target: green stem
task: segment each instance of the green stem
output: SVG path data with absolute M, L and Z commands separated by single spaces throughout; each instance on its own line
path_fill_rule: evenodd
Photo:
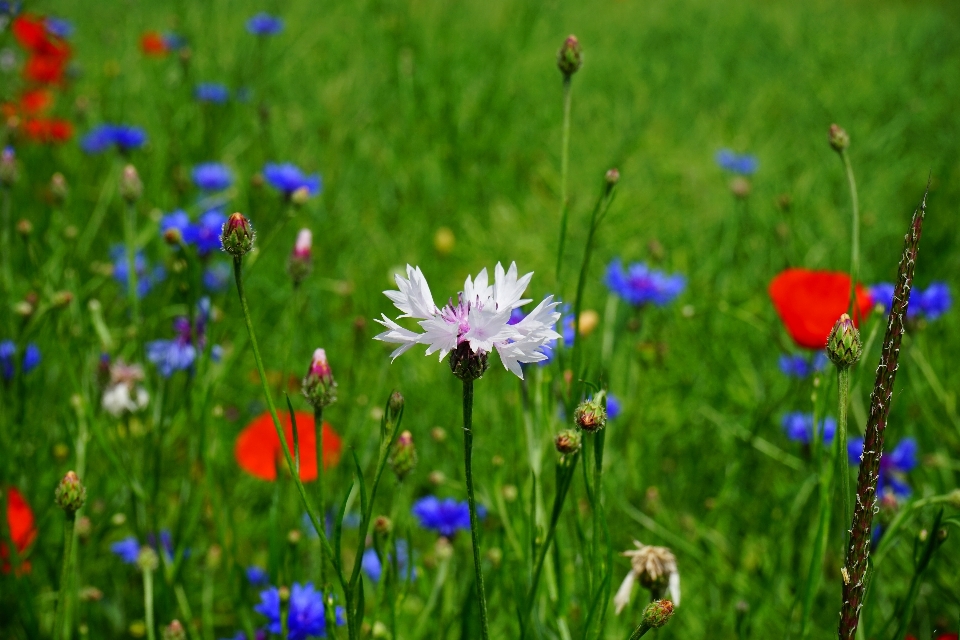
M 67 512 L 64 530 L 64 551 L 61 576 L 57 601 L 53 639 L 60 640 L 64 637 L 64 631 L 68 599 L 68 595 L 71 590 L 71 580 L 74 536 L 75 512 Z
M 481 638 L 485 640 L 489 639 L 486 600 L 483 580 L 479 542 L 479 523 L 477 518 L 472 467 L 472 449 L 473 443 L 472 416 L 474 392 L 472 380 L 463 380 L 463 386 L 464 456 L 465 474 L 471 529 L 471 536 L 481 623 Z
M 153 599 L 153 572 L 149 569 L 143 569 L 144 598 L 145 615 L 148 640 L 155 640 L 154 604 Z
M 125 218 L 124 228 L 128 277 L 128 297 L 132 315 L 132 326 L 139 328 L 139 312 L 138 275 L 135 267 L 136 253 L 136 209 L 134 204 L 128 202 Z
M 861 320 L 859 316 L 855 293 L 859 270 L 860 237 L 859 208 L 857 189 L 853 170 L 846 150 L 841 150 L 840 157 L 843 162 L 851 196 L 852 212 L 851 255 L 851 264 L 850 269 L 851 287 L 850 292 L 851 312 L 857 321 Z
M 326 510 L 325 505 L 325 488 L 324 479 L 322 423 L 323 425 L 323 406 L 317 405 L 314 409 L 314 415 L 316 438 L 317 474 L 317 481 L 318 509 L 322 517 L 325 517 Z M 327 558 L 326 549 L 321 544 L 320 573 L 320 578 L 321 590 L 326 591 L 328 587 L 326 566 Z
M 2 254 L 2 264 L 4 284 L 4 289 L 7 295 L 12 299 L 12 287 L 13 285 L 11 263 L 11 203 L 10 188 L 5 186 L 2 190 L 2 227 L 0 230 L 0 254 Z
M 562 266 L 568 215 L 568 186 L 569 152 L 571 97 L 571 77 L 565 75 L 563 85 L 563 117 L 561 163 L 561 182 L 560 186 L 561 196 L 560 211 L 561 225 L 556 270 L 556 279 L 559 284 Z
M 838 368 L 838 430 L 837 434 L 839 451 L 838 456 L 840 480 L 843 508 L 843 523 L 851 519 L 852 513 L 850 507 L 850 497 L 849 456 L 847 452 L 847 415 L 850 381 L 850 372 L 849 367 Z M 844 550 L 848 541 L 844 540 Z
M 643 623 L 641 623 L 636 629 L 629 637 L 629 640 L 636 640 L 640 638 L 648 632 L 652 627 L 649 626 Z

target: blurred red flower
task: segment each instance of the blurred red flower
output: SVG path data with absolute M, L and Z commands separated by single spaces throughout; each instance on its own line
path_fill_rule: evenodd
M 154 31 L 150 31 L 143 34 L 141 38 L 140 45 L 142 51 L 145 55 L 152 56 L 164 56 L 169 53 L 169 49 L 166 43 L 160 34 Z
M 18 554 L 23 554 L 36 537 L 36 532 L 33 513 L 29 506 L 16 488 L 10 487 L 7 491 L 7 523 L 11 539 L 15 546 Z M 7 560 L 10 554 L 5 542 L 0 541 L 0 569 L 4 573 L 9 573 L 10 566 Z M 18 572 L 28 572 L 30 568 L 29 563 L 21 562 Z
M 240 467 L 252 475 L 265 480 L 275 481 L 277 465 L 285 466 L 283 451 L 269 412 L 264 412 L 253 420 L 238 436 L 235 446 L 235 456 Z M 300 452 L 300 476 L 302 481 L 311 481 L 317 478 L 317 465 L 315 423 L 313 414 L 308 412 L 295 412 Z M 341 439 L 326 421 L 323 424 L 323 460 L 324 468 L 328 468 L 336 464 L 339 460 L 341 449 Z M 279 416 L 285 432 L 285 439 L 293 455 L 292 426 L 288 412 L 280 412 Z
M 65 68 L 71 54 L 70 46 L 48 32 L 44 18 L 23 14 L 14 20 L 12 29 L 15 37 L 25 49 L 29 51 L 30 55 L 24 67 L 24 76 L 35 83 L 44 84 L 56 84 L 61 82 Z
M 48 109 L 53 103 L 53 97 L 51 93 L 44 89 L 37 89 L 28 91 L 21 96 L 20 103 L 23 112 L 29 114 L 35 114 L 40 113 Z
M 24 127 L 25 131 L 28 137 L 36 141 L 46 143 L 59 143 L 68 141 L 72 137 L 73 131 L 72 124 L 68 121 L 57 119 L 43 119 L 38 118 L 26 120 Z
M 954 633 L 948 633 L 937 636 L 936 640 L 960 640 L 960 634 Z M 910 635 L 906 635 L 903 640 L 917 640 L 914 636 Z
M 828 336 L 840 315 L 848 311 L 850 291 L 850 279 L 847 273 L 824 271 L 816 271 L 799 268 L 789 268 L 777 275 L 770 284 L 769 293 L 777 312 L 794 341 L 801 347 L 818 350 L 825 348 Z M 868 292 L 858 283 L 856 290 L 857 312 L 853 314 L 855 323 L 869 312 L 872 300 Z

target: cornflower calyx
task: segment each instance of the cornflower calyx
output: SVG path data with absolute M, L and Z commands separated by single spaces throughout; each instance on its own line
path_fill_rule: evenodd
M 60 482 L 55 491 L 55 498 L 56 504 L 66 512 L 69 516 L 73 516 L 83 505 L 86 499 L 86 489 L 74 471 L 69 471 Z
M 659 628 L 665 625 L 673 615 L 674 611 L 674 604 L 669 600 L 656 600 L 648 605 L 643 612 L 641 624 L 653 629 Z
M 255 232 L 250 222 L 242 213 L 236 212 L 231 215 L 222 227 L 221 240 L 222 249 L 236 258 L 240 258 L 254 248 Z
M 488 357 L 488 353 L 481 351 L 475 353 L 471 350 L 468 344 L 464 342 L 451 352 L 450 365 L 451 370 L 455 376 L 465 381 L 475 380 L 481 378 L 489 366 Z
M 574 419 L 578 428 L 588 432 L 595 432 L 604 428 L 607 420 L 607 413 L 603 403 L 604 392 L 600 392 L 594 397 L 580 403 L 575 410 L 574 415 Z
M 337 384 L 335 380 L 324 350 L 319 348 L 315 350 L 308 372 L 302 382 L 302 391 L 308 402 L 315 407 L 325 407 L 335 402 L 337 398 Z
M 828 136 L 829 143 L 832 148 L 839 153 L 843 152 L 850 144 L 850 138 L 848 133 L 835 123 L 830 125 Z
M 566 38 L 557 55 L 557 67 L 567 80 L 582 67 L 582 52 L 580 44 L 576 36 L 571 35 Z
M 132 165 L 128 163 L 123 169 L 120 181 L 119 190 L 122 197 L 127 203 L 133 203 L 139 200 L 143 192 L 143 185 L 136 168 Z
M 388 461 L 394 473 L 400 481 L 404 480 L 415 468 L 418 460 L 416 450 L 411 432 L 405 429 L 398 437 L 395 443 L 390 457 Z
M 568 455 L 576 453 L 581 449 L 582 443 L 581 435 L 579 431 L 572 429 L 567 429 L 560 432 L 555 439 L 555 445 L 557 452 L 563 455 Z
M 839 318 L 828 337 L 826 351 L 831 361 L 840 369 L 848 368 L 858 361 L 862 352 L 862 343 L 859 332 L 848 314 L 844 313 Z

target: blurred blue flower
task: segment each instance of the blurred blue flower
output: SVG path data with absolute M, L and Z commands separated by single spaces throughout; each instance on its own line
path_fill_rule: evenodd
M 915 286 L 911 291 L 907 311 L 907 318 L 923 317 L 930 321 L 935 320 L 948 311 L 952 303 L 952 296 L 948 285 L 943 282 L 933 282 L 925 291 Z M 884 313 L 889 314 L 893 299 L 895 286 L 890 283 L 879 283 L 868 288 L 875 304 L 883 305 Z
M 434 496 L 428 496 L 419 500 L 413 505 L 412 512 L 419 520 L 422 527 L 436 531 L 443 537 L 452 537 L 458 529 L 470 529 L 469 509 L 467 501 L 459 502 L 451 498 L 441 500 Z M 485 517 L 486 511 L 482 505 L 477 505 L 477 514 L 479 519 Z
M 809 444 L 813 437 L 813 415 L 801 412 L 792 412 L 785 415 L 781 422 L 783 428 L 788 438 L 803 444 Z M 825 444 L 832 442 L 835 435 L 837 425 L 835 419 L 828 417 L 821 420 L 820 424 L 822 440 Z
M 212 162 L 196 165 L 193 169 L 192 174 L 192 178 L 196 186 L 207 191 L 220 191 L 229 187 L 233 181 L 232 171 L 222 163 Z
M 60 18 L 48 16 L 44 19 L 45 27 L 49 33 L 59 38 L 66 39 L 70 37 L 74 30 L 74 25 L 70 21 Z
M 203 102 L 209 102 L 219 104 L 229 101 L 230 91 L 225 85 L 217 83 L 200 83 L 195 88 L 194 95 L 197 100 Z
M 305 640 L 311 636 L 326 637 L 326 624 L 324 610 L 323 594 L 315 589 L 312 583 L 301 584 L 294 583 L 290 591 L 287 619 L 288 640 Z M 271 587 L 260 593 L 261 603 L 254 607 L 254 611 L 268 618 L 266 629 L 273 634 L 281 634 L 280 609 L 280 598 L 277 588 Z M 336 625 L 343 625 L 343 611 L 341 607 L 336 607 Z
M 252 565 L 246 568 L 246 576 L 249 583 L 253 586 L 263 586 L 267 585 L 269 581 L 269 577 L 265 569 L 255 565 Z
M 668 275 L 658 270 L 652 270 L 644 263 L 632 263 L 625 271 L 621 262 L 618 258 L 608 265 L 605 282 L 609 289 L 616 295 L 635 306 L 651 303 L 657 306 L 662 306 L 672 301 L 684 290 L 686 283 L 685 277 L 679 274 Z
M 167 234 L 168 231 L 173 230 L 178 231 L 181 239 L 186 244 L 191 222 L 189 215 L 183 210 L 176 210 L 162 217 L 160 221 L 160 231 L 162 236 Z
M 881 456 L 877 485 L 876 495 L 881 497 L 887 487 L 897 497 L 907 497 L 911 494 L 911 490 L 901 476 L 914 469 L 917 465 L 918 444 L 914 438 L 908 437 L 902 440 L 888 453 Z M 864 438 L 855 438 L 848 441 L 848 455 L 851 462 L 859 464 L 863 450 Z
M 182 36 L 174 32 L 167 32 L 161 35 L 162 40 L 167 49 L 171 51 L 178 51 L 186 45 L 186 39 Z
M 174 327 L 177 337 L 169 340 L 156 340 L 145 344 L 147 359 L 152 363 L 156 365 L 162 377 L 170 377 L 175 371 L 189 369 L 193 364 L 197 355 L 196 349 L 192 343 L 191 328 L 189 322 L 186 318 L 176 318 L 174 322 Z
M 221 262 L 217 262 L 205 269 L 202 276 L 202 282 L 205 289 L 212 293 L 218 293 L 224 291 L 229 286 L 232 273 L 232 269 L 228 264 Z
M 205 256 L 219 249 L 221 245 L 220 241 L 222 229 L 228 219 L 221 209 L 212 209 L 202 214 L 196 224 L 191 227 L 190 242 L 196 245 L 199 256 Z
M 80 145 L 85 152 L 91 154 L 100 153 L 112 146 L 116 146 L 120 151 L 124 152 L 141 147 L 147 142 L 147 136 L 143 129 L 134 126 L 103 124 L 94 128 L 81 138 Z
M 28 373 L 38 366 L 41 360 L 41 354 L 38 346 L 34 343 L 30 343 L 26 346 L 22 366 L 22 370 L 24 374 Z
M 784 354 L 779 357 L 779 366 L 781 370 L 786 376 L 801 379 L 809 377 L 812 373 L 823 371 L 826 367 L 829 361 L 824 351 L 818 351 L 811 357 L 801 354 Z
M 16 346 L 14 342 L 10 340 L 0 341 L 0 373 L 4 380 L 11 380 L 15 374 L 14 356 L 16 352 Z
M 396 540 L 397 562 L 397 570 L 401 580 L 414 580 L 416 577 L 416 572 L 409 560 L 409 546 L 407 540 Z M 382 564 L 378 555 L 375 549 L 371 547 L 364 552 L 362 559 L 362 569 L 370 578 L 374 583 L 379 582 L 382 574 Z M 388 556 L 388 562 L 392 562 L 392 556 Z
M 111 552 L 118 556 L 124 563 L 131 564 L 135 564 L 140 551 L 141 546 L 136 537 L 130 536 L 112 544 L 110 547 Z
M 145 257 L 139 250 L 134 257 L 134 266 L 137 276 L 137 291 L 138 297 L 143 297 L 157 284 L 165 278 L 165 271 L 161 265 L 150 269 Z M 129 277 L 126 250 L 123 246 L 114 246 L 111 250 L 111 257 L 113 261 L 113 278 L 126 289 Z
M 723 169 L 741 175 L 750 175 L 756 172 L 758 168 L 758 161 L 756 157 L 748 154 L 738 154 L 729 149 L 724 148 L 717 152 L 715 158 L 717 164 Z
M 606 402 L 607 418 L 611 420 L 616 418 L 621 413 L 621 404 L 619 399 L 611 393 L 607 393 L 606 398 Z
M 6 0 L 2 0 L 0 3 L 0 16 L 5 16 L 14 17 L 19 14 L 22 8 L 22 2 L 11 2 Z
M 246 24 L 248 32 L 255 35 L 261 36 L 278 34 L 283 30 L 284 24 L 283 20 L 277 16 L 273 16 L 264 12 L 255 15 L 248 20 Z
M 306 175 L 297 166 L 290 163 L 267 163 L 263 170 L 264 179 L 272 186 L 288 197 L 299 188 L 304 187 L 311 196 L 319 193 L 322 187 L 321 179 L 319 174 Z

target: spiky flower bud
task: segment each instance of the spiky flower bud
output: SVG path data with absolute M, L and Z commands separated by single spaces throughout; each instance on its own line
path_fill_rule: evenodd
M 850 138 L 847 132 L 835 123 L 830 125 L 828 136 L 829 143 L 832 148 L 839 153 L 843 152 L 850 145 Z
M 858 361 L 862 352 L 862 343 L 859 332 L 848 314 L 844 313 L 839 318 L 828 337 L 826 351 L 831 361 L 840 369 L 848 368 Z
M 575 410 L 574 415 L 574 419 L 578 428 L 588 432 L 595 432 L 604 428 L 606 424 L 607 418 L 606 410 L 603 404 L 603 391 L 592 398 L 580 403 Z
M 51 196 L 56 204 L 61 204 L 65 201 L 69 191 L 68 186 L 63 174 L 56 172 L 51 178 L 50 185 L 49 187 Z
M 643 612 L 641 624 L 650 628 L 655 629 L 662 627 L 667 623 L 674 613 L 674 604 L 669 600 L 657 600 L 647 605 Z
M 231 215 L 222 227 L 221 240 L 222 249 L 237 258 L 241 257 L 253 249 L 255 233 L 251 223 L 242 213 L 236 212 Z
M 128 164 L 123 169 L 120 181 L 119 190 L 122 197 L 125 201 L 131 204 L 139 200 L 143 192 L 143 184 L 136 169 L 132 164 Z
M 580 44 L 576 36 L 571 35 L 566 38 L 557 55 L 557 65 L 565 79 L 569 79 L 572 75 L 578 71 L 582 65 L 582 53 Z
M 302 382 L 302 391 L 308 402 L 315 407 L 325 407 L 335 402 L 337 397 L 337 385 L 328 362 L 324 349 L 318 348 L 314 353 L 308 372 Z
M 288 271 L 295 285 L 299 285 L 310 273 L 312 266 L 312 232 L 308 229 L 301 229 L 298 234 L 293 251 L 288 264 Z
M 187 637 L 186 632 L 182 624 L 177 620 L 173 620 L 170 624 L 165 627 L 162 632 L 162 640 L 186 640 Z
M 417 462 L 417 455 L 412 435 L 410 431 L 405 430 L 398 437 L 389 460 L 390 467 L 401 482 L 415 469 Z
M 404 407 L 405 401 L 404 396 L 398 391 L 393 391 L 390 396 L 388 402 L 388 410 L 391 416 L 395 419 Z
M 475 353 L 471 348 L 468 341 L 464 341 L 453 350 L 450 355 L 450 367 L 455 376 L 464 381 L 470 381 L 480 379 L 489 366 L 487 352 L 481 350 Z
M 567 429 L 560 432 L 555 439 L 555 445 L 556 449 L 560 454 L 567 455 L 573 454 L 579 451 L 582 445 L 582 441 L 580 432 L 574 429 Z
M 71 517 L 82 507 L 86 499 L 86 490 L 76 473 L 73 471 L 69 471 L 60 482 L 55 491 L 55 502 L 61 508 Z
M 142 571 L 155 571 L 159 565 L 159 556 L 153 548 L 147 545 L 141 547 L 136 560 L 136 566 Z

